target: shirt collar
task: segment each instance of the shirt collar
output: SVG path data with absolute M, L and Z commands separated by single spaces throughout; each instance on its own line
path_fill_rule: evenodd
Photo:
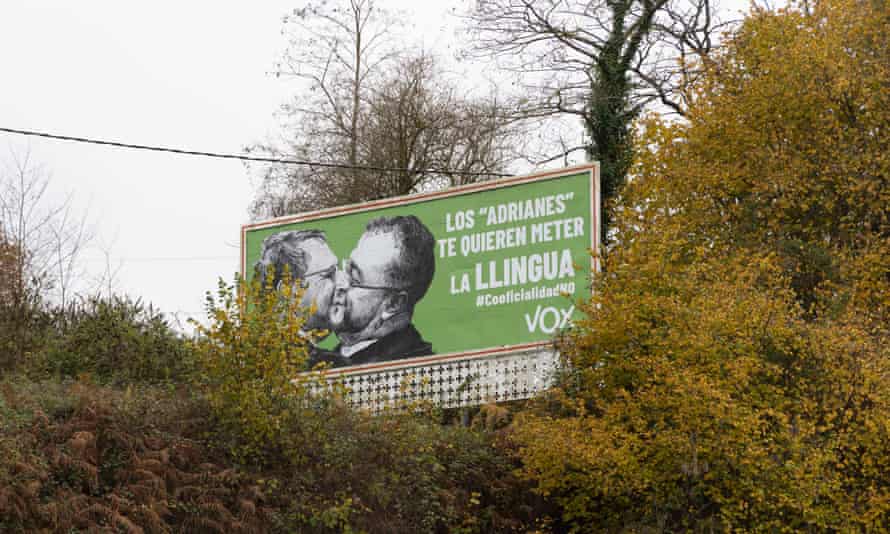
M 356 353 L 373 344 L 379 340 L 377 339 L 371 339 L 367 340 L 361 341 L 349 346 L 340 346 L 340 355 L 346 358 L 350 357 Z

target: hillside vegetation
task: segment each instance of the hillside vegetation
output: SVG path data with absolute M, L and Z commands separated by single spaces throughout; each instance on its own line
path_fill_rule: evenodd
M 890 8 L 886 1 L 823 0 L 779 11 L 754 10 L 703 64 L 684 121 L 669 122 L 652 117 L 638 122 L 633 177 L 612 205 L 614 231 L 592 299 L 579 303 L 585 317 L 557 339 L 567 363 L 555 389 L 532 402 L 473 409 L 470 426 L 459 424 L 464 415 L 417 403 L 374 416 L 352 409 L 336 389 L 322 396 L 290 378 L 306 367 L 307 349 L 300 335 L 302 316 L 286 283 L 282 295 L 262 294 L 254 286 L 221 284 L 207 301 L 207 321 L 190 340 L 174 332 L 158 312 L 126 298 L 95 298 L 55 311 L 31 298 L 27 307 L 0 307 L 0 532 L 577 532 L 882 531 L 890 529 L 890 82 Z
M 557 410 L 524 414 L 517 426 L 525 473 L 558 502 L 566 517 L 580 530 L 592 524 L 608 529 L 787 531 L 864 531 L 890 529 L 890 209 L 890 39 L 890 11 L 886 2 L 817 1 L 811 10 L 755 11 L 715 56 L 693 97 L 687 123 L 671 124 L 654 119 L 641 123 L 634 177 L 616 204 L 616 247 L 609 253 L 593 299 L 583 305 L 587 316 L 567 335 L 562 350 L 571 365 Z

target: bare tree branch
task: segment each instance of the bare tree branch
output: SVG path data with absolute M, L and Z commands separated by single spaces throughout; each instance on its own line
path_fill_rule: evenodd
M 291 42 L 278 73 L 303 82 L 292 103 L 284 108 L 282 142 L 268 142 L 248 149 L 278 156 L 298 156 L 307 159 L 404 170 L 396 172 L 347 171 L 271 166 L 263 168 L 251 214 L 258 218 L 411 193 L 433 187 L 479 180 L 473 173 L 502 172 L 513 153 L 507 141 L 519 122 L 495 98 L 477 99 L 462 96 L 429 54 L 399 52 L 392 39 L 393 21 L 373 0 L 341 0 L 325 4 L 314 4 L 296 11 L 287 20 Z M 433 175 L 427 169 L 457 169 L 457 175 Z
M 539 119 L 548 116 L 577 116 L 582 119 L 587 136 L 587 153 L 589 158 L 600 162 L 604 200 L 613 197 L 625 181 L 632 154 L 630 124 L 648 105 L 680 116 L 685 115 L 690 86 L 697 80 L 697 71 L 710 53 L 719 24 L 712 9 L 714 0 L 477 0 L 475 7 L 467 17 L 477 41 L 469 55 L 477 58 L 495 55 L 507 68 L 527 80 L 528 93 L 521 109 L 530 118 Z M 608 241 L 609 212 L 603 211 L 603 243 Z

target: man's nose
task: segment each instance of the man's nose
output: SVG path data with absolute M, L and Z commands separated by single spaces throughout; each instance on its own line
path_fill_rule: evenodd
M 335 290 L 345 290 L 349 287 L 349 283 L 348 278 L 343 270 L 338 268 L 334 273 L 334 286 Z

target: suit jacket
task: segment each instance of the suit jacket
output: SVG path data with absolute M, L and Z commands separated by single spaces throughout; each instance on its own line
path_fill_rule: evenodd
M 350 363 L 337 352 L 328 350 L 312 345 L 309 349 L 308 369 L 312 369 L 321 362 L 325 362 L 329 364 L 328 368 L 341 367 L 350 365 Z
M 340 355 L 341 345 L 337 345 L 333 352 L 337 357 L 332 363 L 334 367 L 385 362 L 430 355 L 434 354 L 431 344 L 422 339 L 420 334 L 410 323 L 406 328 L 391 333 L 379 339 L 374 343 L 347 358 Z M 331 361 L 326 358 L 325 361 Z

